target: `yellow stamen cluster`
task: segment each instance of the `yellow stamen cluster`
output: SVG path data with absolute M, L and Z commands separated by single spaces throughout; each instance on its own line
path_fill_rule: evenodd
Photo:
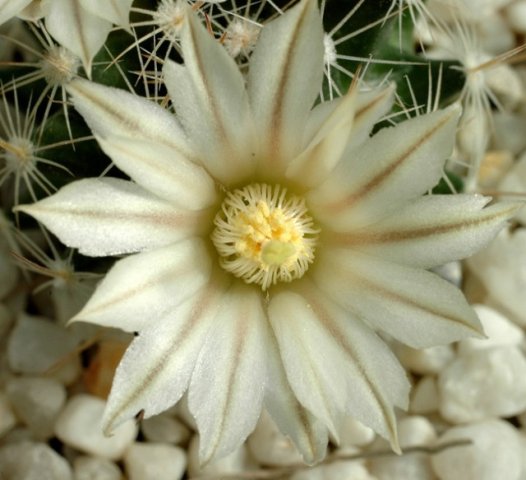
M 294 196 L 287 196 L 287 190 L 278 185 L 272 186 L 265 184 L 252 184 L 243 188 L 228 193 L 214 221 L 216 227 L 212 234 L 212 240 L 220 256 L 220 263 L 223 268 L 237 277 L 244 279 L 248 283 L 258 283 L 264 290 L 279 281 L 288 282 L 302 277 L 314 259 L 314 252 L 318 233 L 302 199 Z

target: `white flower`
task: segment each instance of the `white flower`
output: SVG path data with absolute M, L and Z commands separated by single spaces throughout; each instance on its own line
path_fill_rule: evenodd
M 355 92 L 312 109 L 323 77 L 323 31 L 315 0 L 305 0 L 263 28 L 250 62 L 247 86 L 233 59 L 191 14 L 180 33 L 185 64 L 165 63 L 164 78 L 178 117 L 157 105 L 123 91 L 75 79 L 69 86 L 75 106 L 87 121 L 104 150 L 132 181 L 106 178 L 80 180 L 38 203 L 18 208 L 40 220 L 66 244 L 94 257 L 139 252 L 117 261 L 76 319 L 138 332 L 118 369 L 104 419 L 106 431 L 142 411 L 147 418 L 168 408 L 189 390 L 189 405 L 199 427 L 201 460 L 205 462 L 234 450 L 253 429 L 264 406 L 281 430 L 292 438 L 309 464 L 324 457 L 329 430 L 335 437 L 341 417 L 351 415 L 397 445 L 395 406 L 406 408 L 409 386 L 403 369 L 375 331 L 380 330 L 417 349 L 479 334 L 479 320 L 456 288 L 425 269 L 471 254 L 492 238 L 516 208 L 508 203 L 486 207 L 489 199 L 479 196 L 422 196 L 439 181 L 444 162 L 451 150 L 459 111 L 457 107 L 424 115 L 368 137 L 373 124 L 391 107 L 392 87 L 358 96 Z
M 0 25 L 6 22 L 19 14 L 30 4 L 32 0 L 0 0 Z
M 128 17 L 133 0 L 44 0 L 37 2 L 30 0 L 0 0 L 0 25 L 7 21 L 15 16 L 24 16 L 24 11 L 31 7 L 31 16 L 38 18 L 45 17 L 46 28 L 56 41 L 70 50 L 81 59 L 86 71 L 89 75 L 93 58 L 105 42 L 113 24 L 125 27 L 128 25 Z

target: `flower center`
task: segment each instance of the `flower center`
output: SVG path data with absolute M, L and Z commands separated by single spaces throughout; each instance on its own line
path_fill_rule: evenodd
M 237 277 L 244 279 L 248 283 L 258 283 L 264 290 L 279 281 L 288 282 L 302 277 L 314 259 L 314 253 L 319 230 L 314 227 L 313 219 L 309 216 L 304 200 L 298 197 L 287 195 L 287 190 L 278 185 L 253 184 L 228 193 L 214 220 L 215 228 L 212 234 L 212 240 L 220 256 L 220 263 L 223 268 Z

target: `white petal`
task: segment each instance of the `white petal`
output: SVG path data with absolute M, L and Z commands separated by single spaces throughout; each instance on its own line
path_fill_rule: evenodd
M 80 0 L 80 3 L 84 9 L 97 16 L 119 26 L 127 26 L 129 22 L 129 13 L 133 0 Z
M 222 46 L 208 32 L 194 14 L 189 14 L 181 32 L 181 40 L 184 62 L 184 66 L 166 61 L 164 68 L 165 81 L 177 113 L 196 148 L 206 160 L 206 165 L 215 177 L 228 185 L 246 178 L 254 169 L 254 142 L 252 122 L 244 80 L 235 62 Z
M 321 330 L 312 317 L 312 312 L 305 312 L 301 305 L 304 301 L 299 295 L 290 292 L 273 295 L 268 309 L 270 321 L 278 343 L 282 360 L 286 371 L 288 380 L 296 396 L 302 404 L 324 422 L 333 435 L 337 438 L 338 424 L 342 418 L 347 399 L 345 389 L 341 387 L 347 382 L 343 368 L 336 367 L 342 359 L 334 353 L 330 338 Z
M 188 145 L 186 137 L 174 115 L 153 102 L 120 89 L 101 85 L 77 78 L 69 84 L 68 91 L 72 97 L 75 108 L 80 112 L 94 133 L 103 138 L 110 135 L 114 135 L 160 143 L 176 150 L 185 157 L 193 160 L 195 155 Z
M 45 16 L 45 14 L 43 6 L 44 2 L 37 0 L 32 0 L 27 7 L 18 14 L 18 17 L 26 21 L 35 22 L 39 20 Z
M 346 151 L 348 153 L 368 139 L 371 132 L 375 124 L 379 121 L 381 117 L 389 112 L 392 106 L 394 99 L 394 94 L 396 90 L 396 85 L 392 84 L 385 88 L 374 90 L 370 92 L 362 92 L 358 94 L 353 128 Z
M 334 408 L 352 416 L 391 441 L 394 447 L 398 448 L 394 407 L 407 407 L 409 387 L 404 371 L 391 351 L 366 325 L 332 302 L 314 288 L 308 288 L 300 294 L 291 292 L 280 293 L 270 301 L 269 311 L 272 325 L 276 331 L 289 380 L 302 403 L 309 402 L 309 408 L 313 408 L 311 398 L 323 394 L 325 404 L 335 403 Z M 315 372 L 322 392 L 314 392 L 313 379 L 306 378 L 310 372 Z M 302 362 L 309 368 L 301 367 Z
M 459 290 L 450 283 L 427 271 L 399 265 L 349 250 L 340 250 L 318 255 L 316 267 L 311 274 L 316 284 L 339 304 L 363 319 L 374 328 L 388 333 L 398 340 L 415 348 L 422 348 L 451 342 L 468 337 L 480 337 L 482 328 L 476 315 Z
M 261 166 L 263 173 L 267 173 L 267 169 L 280 170 L 289 161 L 300 153 L 306 119 L 319 91 L 323 76 L 323 28 L 315 0 L 304 0 L 284 14 L 264 27 L 250 61 L 248 81 L 249 94 L 258 134 L 261 138 L 265 149 Z
M 391 128 L 385 128 L 376 134 L 333 170 L 328 179 L 308 195 L 309 204 L 316 216 L 336 230 L 344 230 L 371 224 L 425 193 L 437 183 L 442 173 L 443 165 L 453 147 L 455 131 L 460 111 L 457 105 L 444 110 L 412 119 Z
M 174 308 L 206 283 L 210 277 L 211 260 L 203 240 L 193 238 L 164 247 L 130 256 L 118 261 L 108 273 L 99 285 L 93 295 L 84 307 L 72 320 L 89 322 L 104 326 L 116 327 L 129 332 L 141 331 Z
M 339 161 L 346 147 L 353 126 L 356 98 L 356 90 L 350 90 L 341 100 L 331 114 L 326 117 L 304 152 L 291 161 L 286 171 L 286 176 L 295 180 L 305 187 L 311 187 L 322 182 L 332 170 Z
M 373 90 L 369 92 L 359 92 L 356 99 L 355 112 L 353 126 L 350 138 L 346 150 L 355 148 L 365 141 L 369 136 L 373 127 L 380 119 L 384 115 L 389 111 L 392 105 L 396 86 L 392 84 L 385 88 Z M 305 142 L 309 143 L 310 139 L 314 137 L 326 120 L 341 103 L 345 97 L 340 97 L 331 101 L 318 104 L 311 112 L 308 119 L 305 136 Z
M 162 198 L 173 203 L 178 206 L 192 210 L 202 209 L 211 205 L 215 202 L 217 195 L 213 180 L 201 167 L 181 156 L 179 152 L 163 144 L 117 136 L 109 136 L 105 139 L 98 138 L 99 143 L 106 154 L 112 159 L 116 166 L 126 173 L 141 186 Z
M 266 362 L 268 338 L 267 320 L 262 305 L 261 293 L 256 289 L 236 282 L 224 299 L 199 356 L 191 381 L 189 391 L 189 407 L 196 420 L 200 436 L 200 459 L 202 464 L 227 454 L 239 447 L 254 428 L 261 411 L 267 377 Z
M 501 203 L 482 209 L 491 199 L 478 195 L 427 195 L 407 206 L 398 213 L 364 229 L 347 233 L 336 234 L 333 239 L 335 246 L 358 250 L 399 263 L 426 268 L 430 268 L 470 256 L 488 244 L 502 228 L 507 220 L 521 208 L 522 204 Z
M 88 75 L 90 74 L 92 61 L 94 57 L 103 45 L 111 29 L 111 23 L 101 18 L 94 15 L 82 7 L 80 0 L 54 0 L 46 3 L 46 9 L 45 24 L 47 29 L 57 42 L 69 49 L 80 58 Z
M 14 17 L 24 9 L 32 0 L 0 0 L 0 25 L 6 22 Z
M 166 245 L 195 234 L 208 226 L 210 220 L 207 214 L 174 209 L 174 206 L 162 200 L 129 181 L 109 178 L 78 180 L 64 187 L 55 194 L 31 205 L 18 206 L 15 210 L 30 214 L 52 231 L 67 246 L 79 249 L 81 253 L 90 256 L 104 256 L 135 252 Z
M 146 418 L 166 410 L 178 401 L 187 388 L 198 355 L 206 336 L 208 330 L 220 304 L 223 291 L 218 285 L 209 284 L 163 317 L 150 325 L 135 338 L 126 352 L 116 372 L 103 421 L 105 431 L 110 432 L 120 424 L 142 412 Z
M 267 410 L 282 433 L 290 437 L 301 454 L 305 463 L 312 465 L 322 460 L 326 454 L 328 438 L 328 431 L 326 427 L 317 417 L 302 406 L 293 392 L 287 379 L 275 338 L 269 343 L 270 349 L 267 356 L 268 360 L 269 380 L 264 402 Z

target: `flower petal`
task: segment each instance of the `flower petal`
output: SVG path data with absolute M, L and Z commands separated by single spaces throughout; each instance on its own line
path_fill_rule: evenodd
M 355 148 L 365 141 L 368 137 L 373 127 L 391 108 L 396 88 L 396 84 L 392 84 L 385 88 L 376 89 L 369 92 L 358 92 L 356 99 L 353 127 L 346 150 Z M 341 103 L 345 97 L 340 97 L 328 102 L 323 102 L 315 106 L 309 115 L 307 123 L 304 142 L 309 143 L 319 130 L 326 120 Z
M 163 318 L 153 322 L 136 337 L 127 350 L 116 372 L 103 421 L 103 429 L 109 433 L 120 424 L 142 412 L 145 418 L 161 412 L 174 405 L 181 397 L 187 388 L 198 355 L 219 306 L 223 292 L 219 285 L 210 283 L 177 307 L 167 313 Z
M 64 187 L 55 194 L 31 205 L 22 205 L 13 209 L 31 215 L 46 226 L 50 230 L 67 246 L 79 249 L 80 253 L 90 256 L 104 256 L 135 252 L 166 245 L 200 232 L 209 215 L 203 212 L 191 212 L 176 209 L 170 204 L 153 195 L 131 182 L 112 178 L 86 179 L 74 182 Z
M 41 19 L 45 16 L 44 7 L 45 2 L 38 0 L 32 0 L 26 8 L 25 8 L 20 12 L 17 17 L 25 21 L 35 22 Z
M 213 204 L 217 197 L 214 181 L 201 167 L 181 156 L 179 152 L 161 143 L 154 143 L 149 141 L 137 140 L 119 136 L 109 136 L 105 139 L 101 138 L 97 139 L 105 153 L 112 159 L 116 166 L 126 173 L 141 186 L 162 198 L 178 206 L 192 210 L 202 209 Z
M 80 0 L 54 0 L 46 3 L 46 9 L 45 24 L 47 29 L 57 42 L 69 49 L 80 58 L 87 73 L 90 74 L 92 61 L 94 57 L 103 45 L 112 27 L 111 23 L 91 13 L 83 8 Z
M 254 428 L 260 415 L 267 377 L 266 362 L 268 339 L 267 320 L 263 311 L 261 293 L 255 288 L 236 282 L 224 299 L 201 351 L 189 386 L 189 407 L 196 420 L 200 436 L 200 448 L 199 454 L 201 463 L 206 463 L 215 458 L 226 455 L 241 445 Z
M 306 119 L 320 89 L 323 76 L 323 28 L 315 0 L 303 0 L 297 5 L 264 27 L 251 58 L 248 80 L 248 89 L 258 133 L 262 139 L 263 156 L 262 170 L 265 174 L 269 168 L 281 170 L 289 161 L 300 153 L 301 149 Z
M 322 460 L 326 454 L 328 439 L 328 431 L 326 426 L 314 415 L 301 405 L 292 390 L 287 378 L 275 338 L 269 343 L 270 349 L 267 356 L 269 373 L 268 378 L 272 380 L 268 382 L 264 403 L 267 410 L 282 433 L 290 437 L 306 463 L 312 465 Z
M 332 170 L 339 161 L 346 147 L 353 127 L 356 98 L 356 91 L 351 89 L 341 100 L 333 111 L 325 119 L 305 150 L 297 157 L 291 161 L 286 171 L 286 176 L 299 182 L 303 187 L 311 187 L 322 182 Z
M 391 351 L 364 323 L 356 319 L 343 309 L 329 300 L 318 290 L 308 287 L 299 294 L 291 291 L 280 293 L 272 298 L 269 308 L 271 322 L 277 336 L 289 380 L 299 400 L 311 410 L 317 404 L 323 410 L 312 410 L 318 413 L 332 409 L 342 411 L 374 429 L 379 434 L 391 440 L 394 448 L 399 450 L 396 431 L 395 405 L 406 409 L 408 401 L 409 385 L 404 371 Z M 320 395 L 325 397 L 323 403 L 316 402 L 315 397 Z M 314 371 L 317 379 L 309 378 Z
M 133 0 L 80 0 L 80 3 L 84 9 L 99 17 L 104 19 L 114 24 L 125 27 L 129 24 L 129 16 L 130 10 Z
M 463 258 L 468 257 L 488 244 L 502 228 L 507 220 L 513 216 L 523 205 L 503 202 L 483 209 L 491 199 L 480 195 L 427 195 L 407 206 L 399 212 L 365 229 L 347 233 L 335 234 L 332 241 L 335 246 L 349 248 L 372 254 L 394 262 L 425 268 L 430 268 Z
M 69 83 L 68 90 L 72 97 L 75 108 L 79 111 L 94 133 L 100 137 L 105 138 L 110 135 L 114 135 L 160 143 L 177 151 L 184 157 L 194 160 L 195 155 L 189 146 L 185 135 L 174 115 L 153 102 L 120 89 L 104 86 L 81 79 L 76 79 Z
M 302 404 L 324 422 L 334 437 L 338 437 L 338 430 L 337 426 L 341 420 L 347 399 L 345 389 L 341 387 L 347 382 L 342 368 L 334 368 L 342 360 L 339 356 L 334 354 L 330 338 L 324 333 L 313 319 L 313 314 L 302 307 L 304 299 L 294 292 L 285 292 L 272 296 L 268 309 L 270 322 L 276 337 L 288 380 L 295 395 Z
M 365 93 L 353 94 L 351 90 L 346 96 L 340 97 L 330 102 L 321 103 L 314 108 L 310 114 L 308 119 L 304 141 L 307 145 L 306 150 L 292 161 L 286 171 L 286 175 L 304 186 L 311 188 L 322 183 L 341 160 L 353 155 L 352 151 L 367 139 L 375 123 L 388 111 L 392 104 L 395 85 L 386 88 Z
M 377 133 L 360 148 L 354 151 L 352 156 L 338 164 L 326 181 L 312 191 L 307 197 L 310 207 L 317 217 L 323 219 L 331 228 L 341 231 L 368 225 L 397 210 L 408 202 L 424 194 L 436 184 L 441 176 L 444 162 L 452 150 L 456 125 L 460 111 L 457 105 L 443 110 L 409 120 L 393 128 L 386 128 Z
M 6 22 L 20 13 L 32 0 L 0 0 L 0 25 Z
M 127 257 L 118 261 L 107 274 L 83 309 L 71 321 L 84 321 L 104 326 L 116 327 L 129 332 L 142 331 L 157 319 L 173 309 L 205 284 L 209 280 L 211 265 L 210 257 L 204 243 L 201 239 L 192 238 L 167 246 Z
M 170 61 L 165 63 L 164 69 L 165 81 L 177 113 L 194 144 L 195 148 L 206 161 L 206 166 L 215 177 L 228 185 L 246 178 L 254 169 L 254 132 L 244 80 L 234 61 L 218 41 L 213 38 L 193 13 L 189 13 L 181 32 L 181 40 L 184 62 L 184 67 Z
M 459 290 L 447 281 L 425 270 L 403 266 L 349 250 L 338 250 L 318 256 L 316 266 L 313 270 L 312 277 L 319 288 L 332 298 L 340 305 L 362 318 L 376 330 L 385 331 L 398 340 L 414 348 L 422 348 L 455 341 L 468 337 L 481 337 L 482 328 L 476 315 Z
M 355 118 L 352 131 L 346 151 L 348 153 L 359 146 L 367 140 L 375 124 L 379 121 L 381 117 L 389 112 L 392 106 L 396 89 L 396 84 L 391 84 L 385 88 L 378 89 L 368 92 L 362 92 L 357 95 Z

